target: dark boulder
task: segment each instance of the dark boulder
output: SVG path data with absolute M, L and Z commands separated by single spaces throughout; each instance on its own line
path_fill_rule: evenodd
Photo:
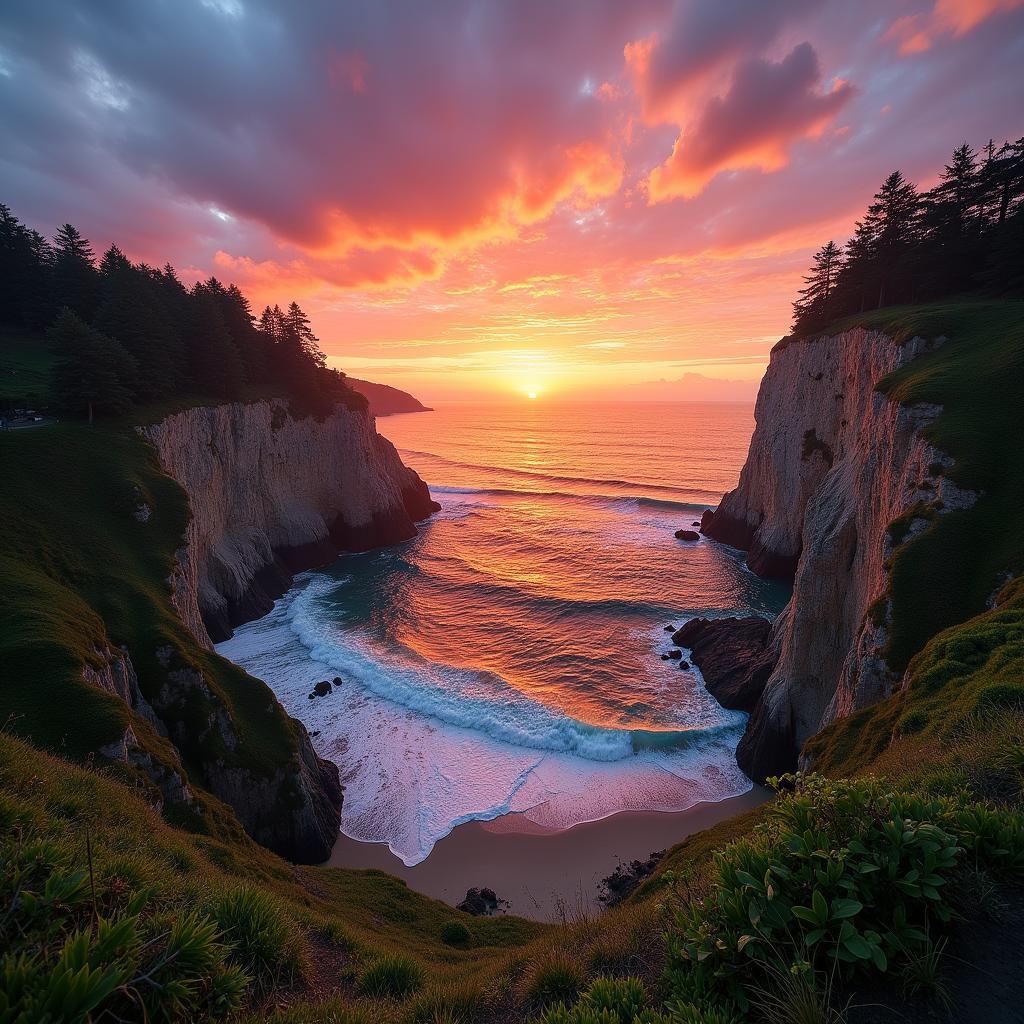
M 700 539 L 700 534 L 692 530 L 680 529 L 675 532 L 674 536 L 678 539 L 689 542 L 694 542 Z
M 680 661 L 679 668 L 682 670 L 689 670 L 691 667 L 690 662 L 684 659 Z
M 757 615 L 743 618 L 691 619 L 672 636 L 673 643 L 691 650 L 690 661 L 700 669 L 708 691 L 726 708 L 752 711 L 760 698 L 777 658 L 770 644 L 771 622 Z
M 675 632 L 676 628 L 674 625 L 665 625 L 664 628 L 665 631 L 670 633 Z
M 692 521 L 691 525 L 694 527 L 700 527 L 702 523 L 698 520 L 699 521 Z
M 682 658 L 682 651 L 675 649 L 668 652 L 668 657 L 674 660 L 678 660 Z
M 315 696 L 322 697 L 328 695 L 331 691 L 331 683 L 325 679 L 316 683 L 312 691 Z
M 343 685 L 343 680 L 339 677 L 333 677 L 333 682 L 334 686 L 339 687 Z
M 669 655 L 667 654 L 661 654 L 661 660 L 665 660 L 665 661 L 669 660 Z
M 507 902 L 500 899 L 493 890 L 487 887 L 479 888 L 469 888 L 464 900 L 457 905 L 456 909 L 460 910 L 475 916 L 491 916 L 503 908 L 508 906 Z

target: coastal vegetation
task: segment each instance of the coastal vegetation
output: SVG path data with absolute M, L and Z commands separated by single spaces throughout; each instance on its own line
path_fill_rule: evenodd
M 830 240 L 814 256 L 813 265 L 794 305 L 793 334 L 799 336 L 818 333 L 844 316 L 901 304 L 920 304 L 972 293 L 1005 296 L 1024 295 L 1024 142 L 1024 138 L 998 146 L 991 140 L 979 155 L 966 141 L 955 149 L 933 189 L 921 192 L 897 170 L 888 175 L 843 250 Z
M 345 385 L 344 374 L 328 367 L 307 315 L 294 300 L 285 308 L 266 306 L 257 319 L 246 296 L 233 284 L 224 285 L 214 276 L 187 288 L 169 263 L 161 269 L 131 262 L 115 244 L 97 261 L 89 241 L 70 223 L 62 226 L 51 241 L 20 222 L 7 206 L 0 203 L 0 320 L 19 338 L 19 360 L 7 367 L 0 399 L 11 409 L 44 403 L 67 414 L 116 415 L 157 403 L 195 404 L 197 398 L 224 401 L 270 395 L 290 398 L 300 410 L 322 414 L 339 401 L 365 409 L 367 401 Z M 48 363 L 47 390 L 41 391 L 38 363 Z

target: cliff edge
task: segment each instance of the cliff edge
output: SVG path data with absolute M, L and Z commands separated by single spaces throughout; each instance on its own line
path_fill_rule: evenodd
M 899 680 L 882 655 L 888 636 L 888 562 L 895 547 L 922 530 L 935 515 L 971 505 L 976 498 L 943 474 L 953 460 L 930 445 L 923 432 L 941 410 L 930 404 L 900 405 L 876 389 L 883 378 L 943 342 L 914 337 L 902 344 L 881 331 L 858 328 L 807 341 L 784 340 L 774 348 L 755 406 L 756 425 L 737 488 L 724 496 L 717 510 L 705 513 L 701 527 L 705 535 L 748 551 L 748 566 L 760 575 L 793 579 L 792 600 L 773 625 L 770 642 L 775 664 L 736 753 L 741 767 L 756 780 L 795 768 L 802 744 L 826 724 L 889 695 Z
M 228 638 L 234 626 L 266 613 L 291 583 L 293 574 L 331 561 L 342 551 L 358 551 L 402 541 L 416 535 L 415 523 L 439 508 L 416 473 L 404 465 L 393 445 L 376 432 L 371 415 L 339 405 L 322 420 L 294 417 L 283 400 L 187 409 L 139 430 L 154 445 L 162 469 L 185 489 L 191 514 L 173 585 L 176 605 L 183 619 L 205 645 Z

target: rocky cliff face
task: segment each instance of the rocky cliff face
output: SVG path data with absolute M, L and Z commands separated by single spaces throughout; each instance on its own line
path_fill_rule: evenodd
M 725 495 L 717 511 L 705 513 L 701 529 L 709 536 L 748 551 L 749 568 L 762 575 L 794 579 L 792 600 L 774 624 L 771 641 L 776 662 L 737 753 L 741 767 L 756 779 L 795 767 L 801 744 L 828 722 L 887 696 L 897 682 L 881 654 L 887 639 L 887 561 L 895 543 L 888 527 L 900 518 L 909 524 L 905 538 L 927 525 L 926 517 L 970 504 L 975 496 L 962 492 L 940 472 L 951 460 L 926 442 L 921 430 L 940 410 L 927 406 L 902 407 L 874 389 L 883 377 L 936 344 L 917 337 L 901 346 L 882 333 L 858 329 L 811 341 L 782 343 L 774 350 L 755 405 L 756 426 L 737 488 Z
M 298 571 L 329 562 L 342 550 L 362 550 L 415 536 L 415 523 L 437 509 L 422 480 L 402 463 L 393 445 L 377 434 L 371 415 L 340 406 L 324 419 L 294 418 L 282 401 L 188 409 L 139 430 L 154 446 L 162 469 L 185 489 L 191 514 L 170 582 L 173 607 L 201 648 L 230 635 L 232 626 L 268 611 Z M 202 776 L 203 785 L 231 806 L 247 831 L 258 841 L 295 861 L 314 862 L 326 859 L 337 836 L 342 798 L 337 766 L 318 757 L 302 724 L 286 716 L 271 693 L 259 681 L 241 679 L 243 687 L 259 688 L 265 699 L 262 724 L 244 717 L 253 712 L 226 698 L 216 679 L 217 663 L 170 643 L 154 652 L 158 668 L 146 702 L 141 696 L 129 658 L 112 657 L 94 681 L 149 718 Z M 106 756 L 135 763 L 139 757 L 134 735 L 125 734 L 124 742 Z M 267 729 L 266 715 L 279 720 L 270 740 L 252 738 Z M 259 697 L 254 692 L 244 705 L 259 708 Z
M 344 550 L 362 550 L 414 537 L 415 523 L 438 508 L 415 472 L 404 466 L 392 444 L 377 433 L 371 416 L 339 406 L 324 420 L 293 418 L 282 401 L 187 409 L 141 431 L 155 446 L 162 469 L 180 483 L 189 497 L 191 519 L 172 585 L 176 607 L 193 632 L 205 643 L 229 638 L 233 626 L 266 613 L 298 572 L 328 562 Z

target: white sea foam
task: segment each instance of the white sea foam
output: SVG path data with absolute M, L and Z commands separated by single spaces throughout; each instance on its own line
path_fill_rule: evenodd
M 240 628 L 218 651 L 270 684 L 288 711 L 306 724 L 320 753 L 338 762 L 346 789 L 341 831 L 357 840 L 383 842 L 409 866 L 427 858 L 434 844 L 460 823 L 517 812 L 544 826 L 559 829 L 628 809 L 682 809 L 697 802 L 719 800 L 747 791 L 751 785 L 735 765 L 733 751 L 745 716 L 719 709 L 703 729 L 674 731 L 663 745 L 630 730 L 604 729 L 573 720 L 524 696 L 493 675 L 480 676 L 402 656 L 388 657 L 337 625 L 320 601 L 339 581 L 311 573 L 263 619 Z M 307 699 L 314 681 L 336 675 L 344 681 L 328 698 Z

